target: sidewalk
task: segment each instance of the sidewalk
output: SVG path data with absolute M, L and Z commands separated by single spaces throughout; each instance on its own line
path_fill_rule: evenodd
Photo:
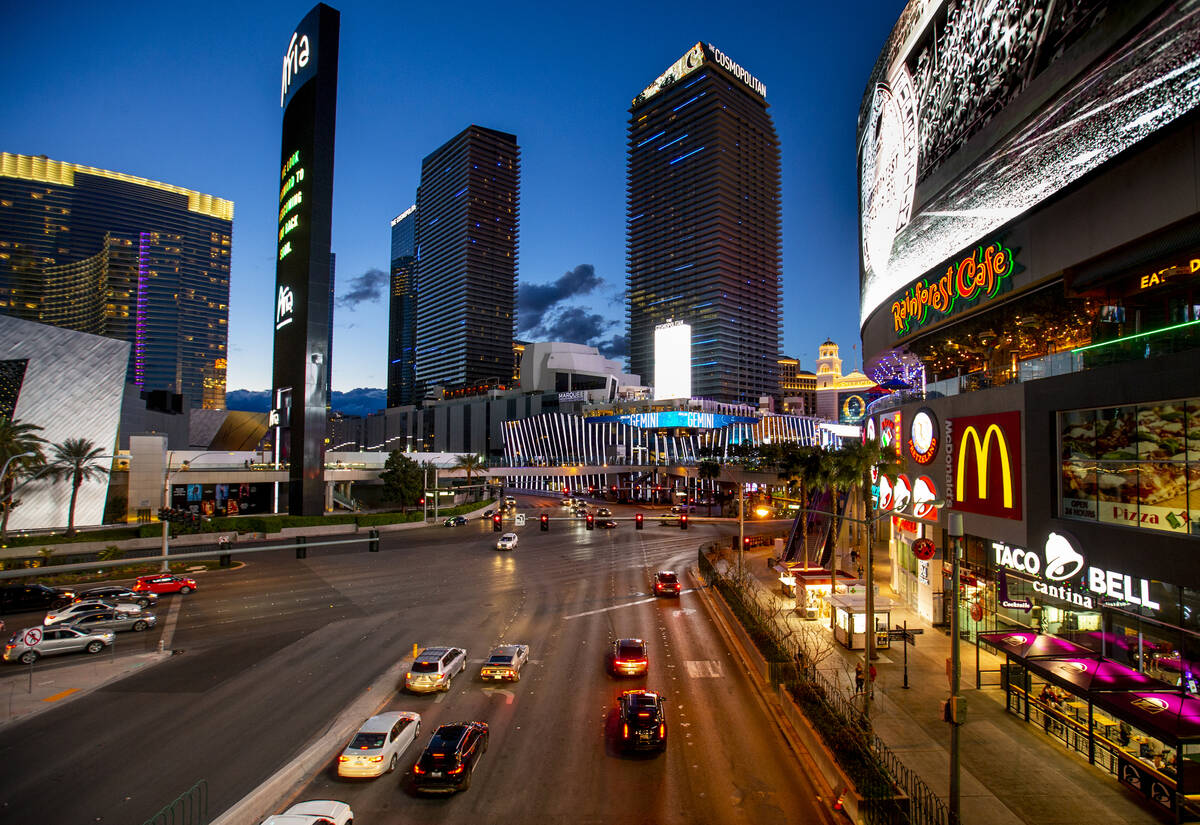
M 967 701 L 967 721 L 960 731 L 961 820 L 968 825 L 1091 825 L 1098 822 L 1159 823 L 1167 821 L 1111 776 L 1061 746 L 1040 729 L 1007 712 L 998 679 L 999 658 L 981 649 L 982 689 L 976 689 L 976 646 L 966 641 L 961 645 L 961 693 Z M 942 704 L 949 695 L 948 663 L 951 653 L 951 637 L 910 610 L 898 605 L 891 610 L 891 623 L 924 630 L 908 648 L 908 688 L 903 688 L 903 646 L 898 642 L 878 651 L 877 674 L 870 716 L 876 734 L 906 767 L 916 773 L 941 800 L 949 800 L 949 727 L 942 719 Z M 827 623 L 805 621 L 788 611 L 789 626 L 818 626 L 828 635 L 834 651 L 819 668 L 848 695 L 854 693 L 854 664 L 862 661 L 863 651 L 850 651 L 834 641 Z M 745 553 L 745 567 L 759 588 L 760 599 L 770 598 L 784 608 L 794 606 L 794 599 L 783 596 L 777 572 L 766 565 L 772 548 L 755 549 Z M 887 586 L 883 568 L 876 564 L 880 594 L 901 601 Z

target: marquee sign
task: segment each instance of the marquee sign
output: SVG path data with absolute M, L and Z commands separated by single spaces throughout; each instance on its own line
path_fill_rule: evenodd
M 895 334 L 900 337 L 1006 291 L 1011 285 L 1010 280 L 1017 270 L 1014 252 L 997 240 L 975 250 L 956 262 L 949 262 L 941 278 L 931 281 L 923 278 L 910 286 L 901 297 L 892 303 L 891 312 Z
M 1018 520 L 1022 518 L 1021 495 L 1022 480 L 1020 411 L 955 418 L 947 420 L 947 440 L 948 499 L 953 510 Z
M 758 419 L 751 417 L 687 411 L 665 411 L 661 412 L 637 413 L 608 416 L 593 416 L 586 419 L 588 424 L 605 423 L 621 423 L 642 429 L 677 428 L 704 429 L 719 429 L 735 424 L 758 424 Z

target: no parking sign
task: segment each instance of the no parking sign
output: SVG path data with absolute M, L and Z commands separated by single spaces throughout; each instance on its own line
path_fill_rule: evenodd
M 38 646 L 43 637 L 43 632 L 41 628 L 36 627 L 26 630 L 23 636 L 23 640 L 24 644 L 30 647 Z

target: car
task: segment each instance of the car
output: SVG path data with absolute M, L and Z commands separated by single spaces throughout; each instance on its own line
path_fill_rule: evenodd
M 606 507 L 600 507 L 596 512 L 596 516 L 605 516 L 605 517 L 613 515 L 612 511 Z
M 74 652 L 100 653 L 106 646 L 112 645 L 116 634 L 112 631 L 84 631 L 68 625 L 56 625 L 48 628 L 32 628 L 19 630 L 10 637 L 4 648 L 3 659 L 8 662 L 19 662 L 30 665 L 41 657 Z M 31 635 L 36 633 L 37 639 L 33 644 L 29 644 Z
M 511 496 L 506 496 L 504 499 L 504 504 L 507 506 L 515 507 L 517 503 L 515 497 Z
M 295 804 L 282 813 L 273 815 L 264 820 L 260 825 L 353 825 L 353 811 L 347 803 L 333 800 L 313 800 Z
M 632 638 L 622 638 L 614 641 L 608 654 L 609 668 L 614 675 L 623 676 L 632 676 L 645 675 L 648 670 L 648 658 L 647 645 L 642 639 Z
M 585 507 L 578 507 L 573 512 L 573 517 L 580 519 L 586 518 L 589 514 L 589 510 Z
M 40 611 L 65 606 L 75 598 L 77 592 L 68 588 L 53 588 L 42 584 L 0 585 L 0 615 L 30 611 Z
M 572 498 L 563 498 L 561 503 L 563 507 L 573 508 L 576 504 Z
M 521 644 L 499 645 L 492 649 L 486 662 L 482 665 L 480 676 L 484 679 L 519 681 L 521 669 L 528 659 L 528 646 Z
M 678 515 L 685 514 L 689 512 L 689 507 L 686 505 L 675 505 L 670 508 L 670 513 Z
M 514 550 L 518 542 L 518 538 L 517 533 L 509 532 L 503 534 L 497 541 L 495 546 L 497 550 Z
M 595 522 L 596 526 L 607 529 L 613 529 L 618 527 L 618 523 L 612 519 L 600 519 Z
M 439 726 L 412 769 L 414 789 L 419 792 L 453 792 L 467 789 L 470 785 L 472 775 L 488 745 L 489 729 L 487 722 L 467 721 Z
M 496 511 L 496 510 L 490 508 L 485 510 L 482 514 L 482 518 L 486 519 L 491 517 Z
M 185 576 L 166 574 L 141 576 L 136 579 L 132 589 L 137 592 L 151 592 L 156 594 L 175 593 L 186 595 L 196 590 L 197 586 L 195 579 Z
M 153 606 L 157 601 L 158 597 L 156 593 L 146 591 L 138 592 L 126 587 L 116 586 L 102 586 L 79 591 L 74 598 L 73 602 L 100 600 L 111 602 L 136 604 L 144 608 Z
M 400 711 L 390 711 L 373 716 L 366 720 L 338 758 L 337 772 L 339 777 L 373 778 L 394 771 L 402 754 L 416 739 L 420 731 L 421 716 L 417 713 Z
M 449 691 L 453 676 L 464 671 L 466 663 L 466 650 L 461 648 L 442 646 L 424 648 L 416 658 L 405 678 L 405 688 L 411 692 L 422 693 L 437 691 Z
M 455 516 L 446 519 L 443 523 L 443 527 L 449 527 L 462 526 L 467 524 L 467 519 L 463 516 Z
M 621 725 L 620 736 L 620 745 L 627 750 L 665 750 L 667 739 L 667 728 L 665 712 L 665 703 L 662 696 L 656 692 L 645 690 L 630 690 L 622 692 L 618 700 L 619 720 Z
M 73 624 L 75 620 L 89 615 L 116 610 L 123 612 L 138 612 L 142 611 L 137 605 L 112 603 L 104 601 L 90 601 L 70 604 L 47 613 L 43 621 L 43 625 L 66 624 Z
M 681 584 L 676 573 L 672 571 L 665 571 L 660 571 L 655 574 L 653 586 L 655 595 L 679 596 L 681 592 Z
M 111 608 L 76 617 L 70 621 L 71 626 L 81 630 L 89 630 L 133 631 L 138 632 L 144 631 L 156 625 L 157 620 L 155 614 L 139 609 L 132 611 L 120 610 Z

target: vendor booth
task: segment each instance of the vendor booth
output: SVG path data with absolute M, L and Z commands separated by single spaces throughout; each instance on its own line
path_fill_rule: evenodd
M 1200 815 L 1200 699 L 1181 693 L 1179 688 L 1067 640 L 1030 631 L 1003 631 L 978 634 L 980 642 L 1000 652 L 1007 660 L 1001 677 L 1009 711 L 1043 727 L 1044 731 L 1173 815 L 1178 822 Z
M 866 592 L 836 594 L 829 596 L 827 600 L 832 613 L 832 627 L 835 639 L 848 649 L 852 650 L 865 648 L 867 627 Z M 874 602 L 875 616 L 874 627 L 876 634 L 876 649 L 889 647 L 890 612 L 895 603 L 889 598 L 876 595 Z
M 845 591 L 847 587 L 858 581 L 856 577 L 844 571 L 831 571 L 821 567 L 806 567 L 801 564 L 785 563 L 779 566 L 781 570 L 780 579 L 785 595 L 794 595 L 796 602 L 795 611 L 802 619 L 829 621 L 831 617 L 831 611 L 827 600 L 830 595 Z

